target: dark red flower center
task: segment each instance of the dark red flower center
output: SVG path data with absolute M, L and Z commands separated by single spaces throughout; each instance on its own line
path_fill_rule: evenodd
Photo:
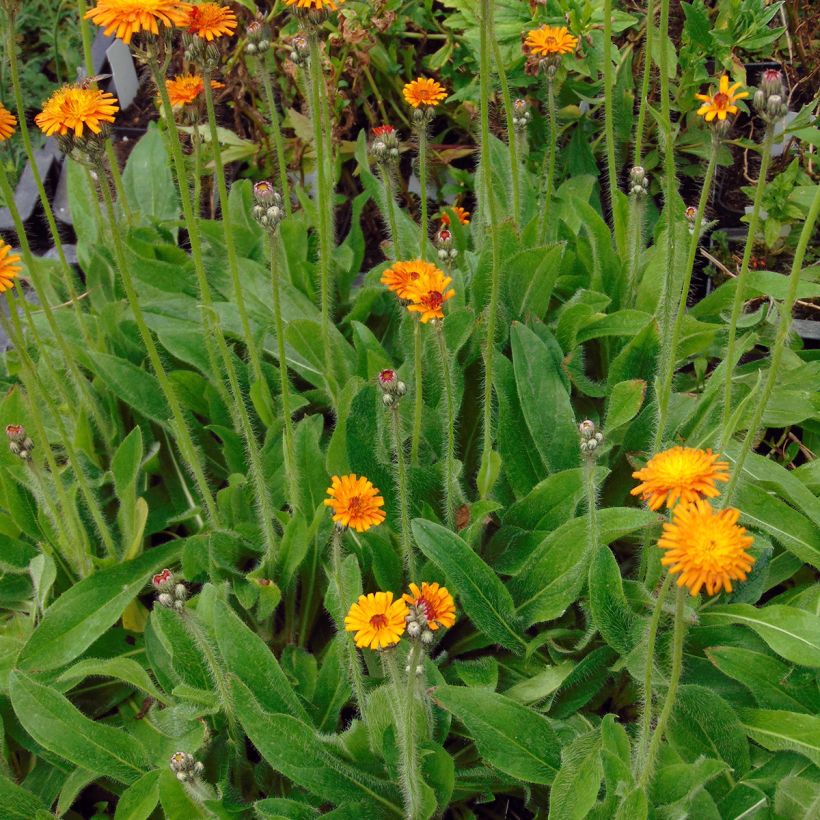
M 443 297 L 441 293 L 437 291 L 431 291 L 427 293 L 426 298 L 427 305 L 432 308 L 436 308 L 440 307 L 443 303 Z
M 388 625 L 388 621 L 386 615 L 379 613 L 371 617 L 370 622 L 371 626 L 375 629 L 383 629 Z
M 380 382 L 384 384 L 388 384 L 392 382 L 395 378 L 395 371 L 390 369 L 386 369 L 380 372 L 379 377 Z
M 719 92 L 713 96 L 713 102 L 715 106 L 718 110 L 725 110 L 728 106 L 730 102 L 729 96 L 723 92 Z

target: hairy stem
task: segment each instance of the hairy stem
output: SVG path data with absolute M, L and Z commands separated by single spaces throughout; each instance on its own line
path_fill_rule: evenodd
M 603 38 L 604 54 L 603 58 L 605 137 L 608 181 L 610 205 L 614 231 L 616 238 L 620 238 L 622 229 L 619 212 L 616 202 L 616 198 L 619 191 L 618 186 L 615 147 L 613 93 L 614 83 L 613 65 L 611 57 L 612 41 L 612 0 L 604 0 L 603 15 Z
M 421 321 L 414 320 L 413 336 L 414 344 L 414 403 L 413 426 L 411 441 L 411 463 L 417 464 L 418 460 L 422 429 L 423 397 L 422 343 L 421 330 Z
M 645 128 L 645 124 L 652 67 L 652 47 L 654 35 L 655 0 L 648 0 L 646 15 L 646 31 L 644 44 L 643 69 L 638 116 L 635 133 L 634 154 L 634 166 L 641 166 L 643 158 L 643 143 Z
M 385 163 L 380 164 L 382 181 L 384 186 L 385 196 L 385 204 L 387 219 L 387 223 L 392 244 L 392 253 L 393 261 L 398 261 L 402 258 L 396 211 L 393 171 L 391 167 Z
M 436 333 L 439 350 L 442 380 L 445 391 L 447 408 L 446 427 L 446 443 L 444 482 L 445 516 L 446 526 L 452 529 L 454 525 L 454 512 L 455 504 L 458 499 L 457 479 L 454 474 L 455 470 L 455 408 L 448 352 L 442 326 L 440 319 L 436 321 Z
M 277 160 L 277 171 L 280 189 L 287 217 L 292 215 L 292 207 L 290 187 L 287 171 L 287 163 L 279 113 L 274 94 L 269 71 L 264 57 L 259 56 L 255 61 L 257 73 L 261 80 L 265 96 Z
M 394 403 L 390 409 L 395 452 L 396 456 L 395 462 L 396 484 L 399 498 L 400 516 L 400 530 L 402 553 L 405 567 L 409 580 L 414 583 L 417 579 L 416 562 L 411 533 L 409 507 L 410 503 L 407 480 L 404 446 L 404 440 L 401 429 L 401 417 L 398 403 Z
M 542 242 L 546 242 L 549 222 L 549 215 L 553 196 L 557 149 L 557 142 L 558 130 L 553 79 L 547 74 L 546 84 L 547 88 L 547 119 L 549 135 L 549 141 L 545 158 L 546 162 L 546 172 L 543 176 L 544 184 L 542 200 L 542 209 L 541 220 L 538 234 Z

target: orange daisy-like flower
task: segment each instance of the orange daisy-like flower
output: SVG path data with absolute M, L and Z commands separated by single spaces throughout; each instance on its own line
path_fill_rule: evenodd
M 459 206 L 451 206 L 450 210 L 452 210 L 456 215 L 459 221 L 463 225 L 468 225 L 470 222 L 470 212 Z M 443 212 L 440 217 L 442 225 L 450 226 L 450 216 L 445 212 Z
M 554 27 L 546 25 L 528 32 L 524 44 L 531 53 L 540 56 L 561 55 L 574 52 L 578 44 L 578 38 L 570 34 L 566 27 Z
M 0 293 L 8 290 L 13 287 L 13 281 L 18 275 L 21 269 L 20 260 L 20 256 L 11 253 L 12 249 L 4 240 L 0 239 Z
M 380 495 L 378 489 L 365 477 L 357 477 L 355 473 L 340 477 L 334 475 L 331 480 L 331 487 L 326 491 L 330 498 L 324 500 L 324 505 L 333 508 L 332 520 L 343 527 L 351 527 L 358 532 L 363 532 L 383 522 L 386 516 L 383 510 L 384 500 Z
M 409 292 L 410 286 L 422 276 L 435 273 L 438 269 L 431 263 L 419 260 L 401 261 L 394 263 L 392 267 L 384 271 L 380 281 L 391 291 L 395 293 L 400 299 L 410 299 Z
M 698 110 L 697 114 L 704 117 L 707 122 L 713 121 L 716 117 L 720 121 L 725 120 L 728 114 L 735 114 L 739 111 L 735 102 L 750 95 L 747 91 L 736 93 L 742 84 L 738 82 L 730 86 L 728 75 L 721 75 L 718 91 L 712 95 L 696 94 L 696 98 L 704 103 Z
M 681 504 L 674 509 L 672 522 L 664 524 L 663 533 L 657 545 L 666 552 L 660 562 L 673 573 L 678 573 L 677 586 L 687 586 L 694 597 L 703 586 L 710 596 L 716 594 L 722 589 L 732 593 L 732 580 L 744 580 L 756 559 L 745 551 L 753 542 L 753 538 L 746 534 L 746 529 L 737 525 L 740 511 L 732 508 L 716 511 L 704 499 L 699 499 L 692 504 Z
M 42 112 L 35 117 L 35 122 L 47 136 L 56 135 L 64 136 L 71 133 L 78 138 L 82 137 L 86 127 L 94 134 L 99 134 L 104 125 L 113 123 L 119 107 L 113 94 L 95 88 L 80 86 L 66 86 L 56 91 L 44 105 Z
M 17 118 L 0 103 L 0 142 L 4 141 L 10 138 L 16 129 L 17 123 Z
M 231 36 L 237 27 L 237 20 L 233 11 L 226 6 L 222 6 L 217 3 L 206 2 L 198 5 L 189 5 L 187 16 L 183 25 L 189 33 L 204 39 L 209 42 L 221 36 Z
M 345 619 L 345 631 L 355 632 L 355 642 L 357 647 L 362 648 L 382 649 L 395 645 L 400 639 L 406 627 L 407 606 L 402 598 L 394 601 L 392 592 L 378 592 L 360 596 L 357 602 L 352 605 Z
M 144 31 L 157 36 L 161 26 L 171 28 L 185 24 L 188 14 L 189 4 L 180 0 L 97 0 L 96 7 L 86 13 L 85 18 L 104 28 L 104 34 L 109 35 L 113 33 L 125 43 L 129 45 L 134 34 Z
M 446 98 L 447 93 L 444 87 L 434 80 L 428 78 L 420 77 L 415 80 L 406 84 L 403 88 L 403 94 L 406 102 L 415 109 L 421 106 L 433 107 Z
M 345 0 L 315 0 L 285 0 L 285 4 L 291 7 L 295 6 L 300 9 L 312 9 L 318 11 L 326 9 L 330 11 L 336 11 L 338 6 L 342 4 Z
M 674 507 L 678 502 L 689 503 L 703 497 L 715 497 L 720 494 L 714 483 L 718 481 L 726 482 L 729 478 L 727 462 L 719 461 L 720 455 L 707 450 L 676 446 L 652 457 L 643 469 L 633 472 L 632 476 L 642 482 L 631 491 L 631 495 L 640 495 L 652 510 L 658 510 L 665 502 L 667 507 Z
M 445 587 L 441 587 L 437 582 L 430 584 L 423 582 L 420 589 L 414 582 L 409 584 L 410 594 L 404 593 L 403 598 L 406 603 L 423 613 L 427 621 L 427 625 L 430 630 L 435 631 L 440 627 L 451 628 L 455 622 L 455 606 L 453 597 Z
M 444 319 L 443 304 L 455 295 L 455 289 L 449 289 L 452 278 L 445 275 L 440 269 L 436 268 L 431 272 L 427 272 L 411 283 L 407 290 L 407 298 L 412 302 L 408 306 L 408 311 L 421 313 L 420 320 L 424 324 L 433 319 Z
M 176 108 L 191 105 L 197 100 L 204 91 L 204 80 L 200 75 L 188 74 L 165 80 L 171 105 Z M 223 88 L 225 84 L 212 80 L 210 85 L 214 89 Z

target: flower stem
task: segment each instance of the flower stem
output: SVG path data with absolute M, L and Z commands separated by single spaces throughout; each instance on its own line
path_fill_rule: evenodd
M 603 41 L 604 53 L 603 58 L 605 138 L 610 206 L 612 214 L 612 221 L 618 247 L 622 247 L 619 240 L 622 230 L 619 208 L 616 203 L 616 198 L 619 191 L 617 177 L 617 171 L 615 151 L 614 116 L 613 93 L 614 81 L 613 66 L 611 57 L 612 43 L 612 0 L 604 0 L 603 15 Z
M 683 647 L 685 630 L 684 613 L 684 605 L 686 594 L 685 588 L 677 587 L 676 594 L 674 629 L 672 655 L 672 665 L 668 690 L 659 718 L 650 742 L 646 758 L 641 764 L 638 784 L 638 788 L 647 788 L 654 769 L 655 760 L 669 720 L 674 707 L 682 669 Z
M 404 448 L 404 441 L 401 430 L 401 417 L 398 403 L 394 403 L 391 409 L 391 415 L 394 444 L 396 455 L 396 482 L 399 498 L 401 534 L 401 544 L 404 564 L 409 580 L 414 583 L 417 579 L 416 563 L 410 528 L 409 499 Z
M 453 392 L 449 362 L 449 356 L 443 331 L 441 320 L 436 320 L 436 333 L 438 342 L 441 366 L 442 380 L 444 386 L 447 404 L 445 470 L 444 477 L 445 521 L 447 528 L 454 528 L 454 508 L 459 494 L 457 490 L 457 480 L 454 475 L 455 449 L 455 412 Z
M 540 227 L 538 233 L 542 242 L 546 242 L 549 222 L 549 215 L 552 203 L 556 162 L 558 131 L 553 79 L 548 75 L 546 80 L 548 101 L 547 110 L 547 117 L 549 136 L 549 140 L 546 158 L 546 169 L 544 191 L 542 199 L 542 211 Z
M 416 464 L 418 463 L 422 426 L 423 402 L 423 388 L 422 349 L 421 324 L 417 319 L 414 323 L 413 337 L 414 341 L 414 405 L 413 426 L 411 442 L 411 463 Z
M 426 121 L 417 126 L 418 148 L 418 171 L 420 187 L 420 241 L 419 258 L 424 261 L 427 257 L 428 235 L 429 231 L 428 222 L 427 179 L 427 170 L 428 126 Z
M 721 423 L 721 434 L 720 447 L 724 447 L 730 435 L 728 428 L 732 409 L 731 403 L 732 383 L 735 367 L 736 327 L 745 302 L 746 283 L 750 261 L 759 223 L 762 200 L 771 159 L 774 131 L 773 125 L 768 125 L 762 148 L 761 165 L 754 196 L 752 213 L 750 218 L 740 271 L 735 281 L 735 291 L 730 321 L 726 355 L 724 359 L 726 366 Z
M 601 542 L 598 520 L 597 509 L 598 502 L 595 475 L 596 460 L 593 454 L 583 454 L 583 469 L 586 498 L 589 547 L 589 555 L 595 555 Z
M 671 583 L 671 575 L 667 573 L 657 597 L 650 622 L 647 640 L 647 655 L 643 686 L 643 710 L 641 716 L 640 732 L 636 760 L 636 765 L 640 769 L 644 762 L 651 733 L 653 706 L 652 682 L 654 667 L 654 657 L 658 627 L 668 591 Z
M 629 219 L 628 262 L 628 272 L 627 289 L 625 301 L 627 306 L 634 305 L 637 300 L 638 272 L 643 241 L 643 224 L 645 208 L 643 195 L 631 194 L 630 199 Z
M 396 207 L 394 187 L 393 170 L 384 162 L 381 166 L 381 174 L 384 187 L 385 197 L 385 206 L 387 217 L 387 222 L 391 237 L 393 262 L 401 260 L 401 251 L 399 234 L 396 213 Z
M 646 31 L 644 43 L 644 51 L 643 72 L 641 85 L 640 100 L 637 123 L 635 133 L 634 156 L 634 166 L 641 166 L 643 158 L 643 143 L 650 82 L 652 67 L 652 47 L 654 35 L 655 0 L 647 0 Z
M 208 484 L 202 460 L 193 441 L 189 427 L 175 390 L 162 363 L 159 352 L 145 320 L 133 282 L 125 253 L 124 245 L 117 226 L 116 215 L 109 181 L 104 169 L 100 166 L 98 170 L 101 190 L 111 230 L 116 260 L 127 298 L 144 345 L 153 369 L 172 414 L 177 442 L 182 456 L 193 475 L 210 521 L 215 527 L 219 527 L 219 515 L 215 500 Z
M 659 367 L 658 419 L 653 449 L 657 450 L 663 438 L 668 417 L 668 413 L 672 390 L 672 385 L 677 359 L 677 349 L 688 298 L 697 250 L 700 243 L 705 211 L 711 190 L 720 142 L 713 132 L 712 147 L 700 196 L 690 242 L 683 282 L 680 288 L 678 307 L 670 333 L 662 335 L 661 352 Z M 676 220 L 670 211 L 667 229 L 670 234 L 674 233 Z M 668 260 L 667 266 L 671 271 L 675 266 Z M 667 290 L 667 301 L 671 302 L 671 293 Z
M 332 234 L 332 207 L 333 185 L 331 181 L 322 122 L 323 106 L 322 82 L 323 76 L 318 34 L 312 26 L 308 31 L 309 53 L 310 99 L 311 116 L 314 133 L 314 148 L 316 153 L 317 175 L 317 199 L 318 221 L 321 330 L 326 381 L 330 392 L 330 384 L 334 383 L 330 335 L 331 309 L 331 260 L 333 239 Z
M 780 308 L 780 319 L 773 347 L 770 354 L 770 362 L 767 377 L 742 444 L 728 483 L 722 495 L 721 507 L 726 507 L 731 501 L 734 490 L 743 471 L 744 465 L 761 424 L 765 411 L 779 375 L 782 356 L 791 327 L 793 307 L 796 299 L 805 254 L 820 212 L 820 185 L 815 190 L 814 197 L 797 243 L 788 282 L 786 296 Z M 728 431 L 724 431 L 724 445 L 728 436 Z
M 273 308 L 279 369 L 283 427 L 285 465 L 289 490 L 289 501 L 291 510 L 299 510 L 299 485 L 298 466 L 295 452 L 289 381 L 284 336 L 284 327 L 281 308 L 280 275 L 277 254 L 279 241 L 278 233 L 270 237 L 270 266 Z
M 255 66 L 263 87 L 265 96 L 277 160 L 277 170 L 280 188 L 287 216 L 291 216 L 292 212 L 291 194 L 287 170 L 287 163 L 281 126 L 280 117 L 273 90 L 269 71 L 265 58 L 261 56 L 255 60 Z

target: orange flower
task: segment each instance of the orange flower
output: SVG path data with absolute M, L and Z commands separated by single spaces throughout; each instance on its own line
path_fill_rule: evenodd
M 630 491 L 632 495 L 640 495 L 652 510 L 658 510 L 665 502 L 667 507 L 672 507 L 679 502 L 690 503 L 702 497 L 715 497 L 720 494 L 714 483 L 718 481 L 726 482 L 729 478 L 727 462 L 717 460 L 721 457 L 710 450 L 704 450 L 676 446 L 652 457 L 642 469 L 632 473 L 633 478 L 640 479 L 642 483 Z
M 209 42 L 219 37 L 232 35 L 236 28 L 237 22 L 236 16 L 230 8 L 211 2 L 206 2 L 198 5 L 189 6 L 187 16 L 183 24 L 188 32 Z
M 403 89 L 403 94 L 406 102 L 415 109 L 421 106 L 435 107 L 438 103 L 446 98 L 447 93 L 443 86 L 434 80 L 427 78 L 420 77 L 415 80 L 405 85 Z
M 11 254 L 12 247 L 0 238 L 0 292 L 5 292 L 13 287 L 13 281 L 18 275 L 21 269 L 20 260 L 20 256 Z
M 425 324 L 432 319 L 444 319 L 443 304 L 455 295 L 455 290 L 447 288 L 452 281 L 452 277 L 446 276 L 440 269 L 436 268 L 431 272 L 427 272 L 409 284 L 407 291 L 407 298 L 412 302 L 408 306 L 408 311 L 421 313 L 420 321 Z
M 56 135 L 64 136 L 71 133 L 78 138 L 82 138 L 86 126 L 93 134 L 99 134 L 105 124 L 114 123 L 114 114 L 120 110 L 113 95 L 95 88 L 80 86 L 65 86 L 56 91 L 44 105 L 42 112 L 35 117 L 35 122 L 47 136 Z
M 172 106 L 176 108 L 192 105 L 204 91 L 204 81 L 200 75 L 188 74 L 165 80 L 170 100 Z M 214 89 L 223 88 L 225 84 L 212 80 L 210 85 Z
M 171 28 L 182 25 L 187 18 L 188 4 L 179 0 L 98 0 L 95 8 L 91 9 L 85 14 L 85 18 L 91 20 L 97 25 L 104 27 L 104 35 L 114 34 L 128 45 L 134 34 L 145 31 L 158 36 L 160 26 Z
M 570 34 L 566 27 L 553 27 L 546 25 L 528 32 L 524 45 L 531 53 L 540 56 L 561 55 L 574 52 L 578 43 L 578 38 Z
M 393 592 L 378 592 L 360 596 L 357 602 L 352 605 L 345 619 L 345 631 L 355 632 L 355 642 L 357 647 L 362 648 L 382 649 L 395 645 L 405 631 L 408 609 L 403 599 L 393 600 Z
M 17 125 L 17 118 L 0 103 L 0 142 L 7 140 L 12 136 Z
M 427 274 L 431 274 L 438 270 L 434 264 L 420 260 L 402 261 L 394 263 L 392 267 L 384 271 L 380 281 L 400 298 L 409 300 L 409 287 L 421 277 Z
M 459 206 L 451 206 L 450 208 L 456 215 L 459 221 L 463 225 L 468 225 L 470 222 L 470 212 Z M 446 226 L 450 226 L 450 217 L 446 212 L 442 212 L 440 219 L 442 224 Z
M 677 582 L 678 587 L 687 586 L 694 597 L 704 585 L 709 595 L 715 595 L 723 589 L 727 592 L 732 592 L 732 580 L 744 580 L 756 559 L 745 551 L 753 542 L 753 538 L 747 535 L 745 528 L 736 525 L 740 514 L 737 509 L 728 508 L 716 512 L 704 499 L 699 499 L 692 504 L 680 504 L 674 509 L 672 522 L 664 524 L 663 533 L 657 545 L 666 552 L 660 562 L 672 573 L 680 573 Z
M 358 532 L 363 532 L 383 522 L 386 516 L 383 510 L 384 500 L 379 494 L 379 490 L 365 477 L 357 477 L 355 473 L 340 477 L 333 476 L 327 492 L 330 498 L 324 500 L 324 505 L 333 508 L 332 520 L 343 527 L 351 527 Z
M 338 6 L 342 4 L 345 0 L 317 0 L 284 0 L 286 5 L 290 7 L 295 6 L 301 9 L 313 9 L 320 12 L 326 8 L 331 11 L 336 11 Z
M 450 628 L 455 622 L 455 607 L 453 597 L 445 587 L 441 587 L 438 583 L 432 583 L 422 582 L 421 589 L 414 583 L 409 584 L 410 594 L 405 593 L 403 597 L 404 601 L 424 614 L 429 629 L 435 632 L 439 627 Z
M 742 84 L 738 82 L 730 86 L 728 75 L 723 74 L 720 79 L 718 92 L 713 95 L 696 94 L 696 98 L 704 103 L 698 110 L 697 114 L 704 117 L 707 122 L 713 121 L 716 116 L 719 121 L 725 120 L 728 114 L 734 114 L 738 113 L 738 108 L 734 103 L 738 100 L 748 97 L 748 92 L 735 93 Z

